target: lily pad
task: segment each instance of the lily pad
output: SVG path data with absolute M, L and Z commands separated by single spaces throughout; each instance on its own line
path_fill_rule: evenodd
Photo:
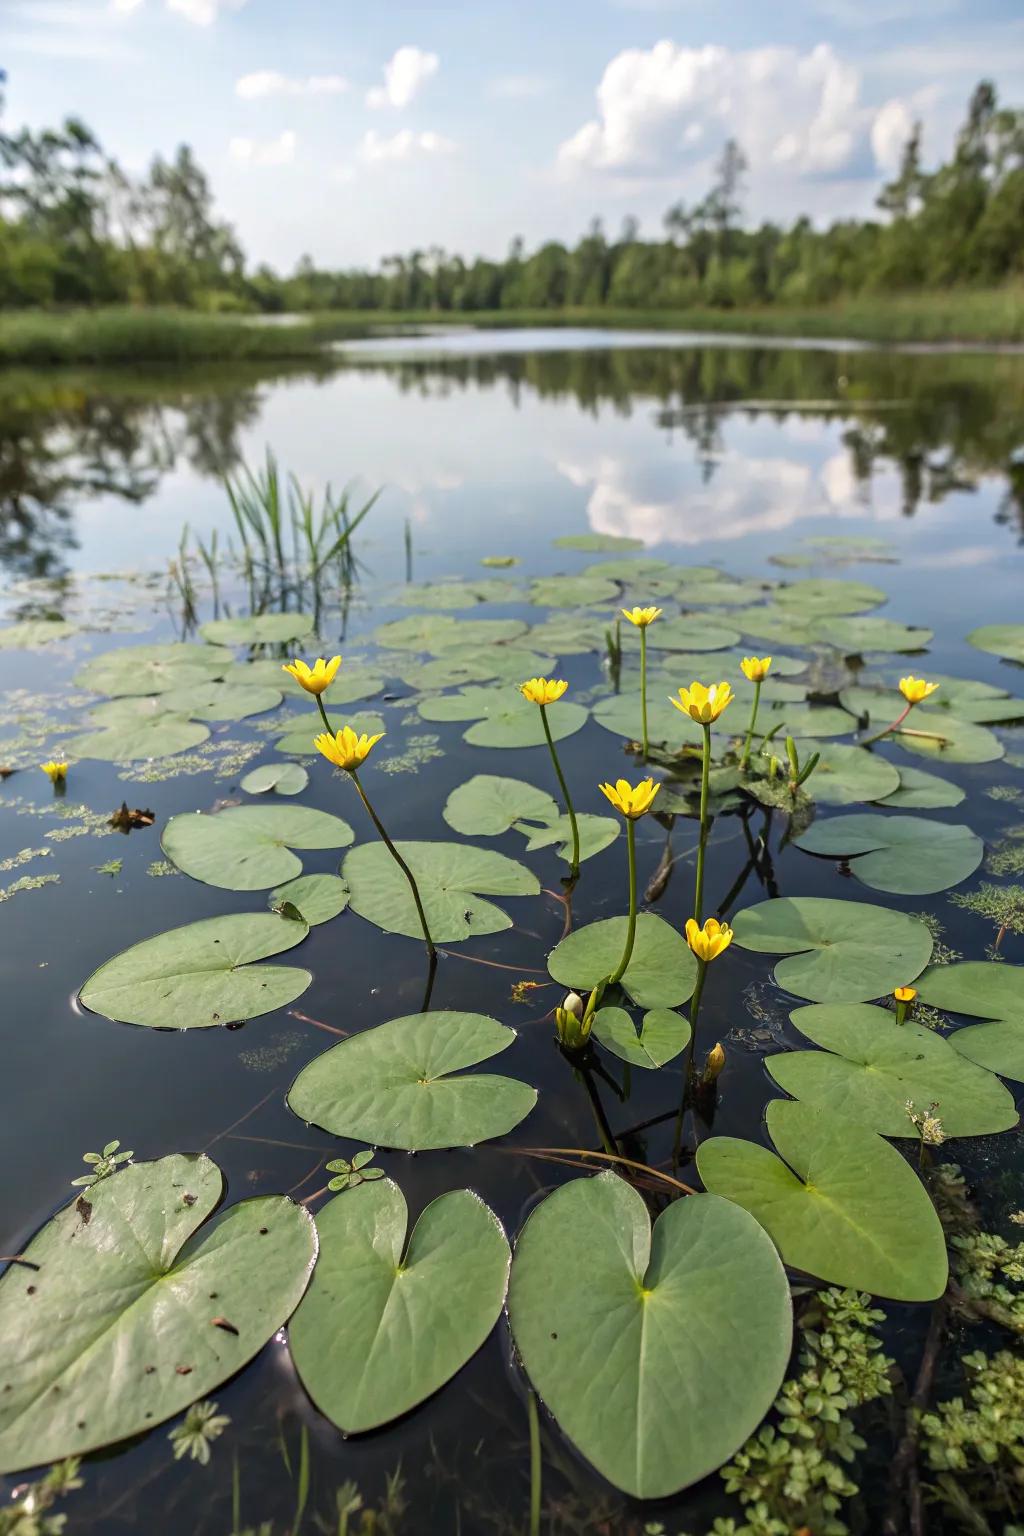
M 555 547 L 590 552 L 597 552 L 619 550 L 639 550 L 645 547 L 644 540 L 635 538 L 601 533 L 587 533 L 561 536 L 552 541 Z
M 308 807 L 285 805 L 255 806 L 229 807 L 213 815 L 186 813 L 170 818 L 161 837 L 161 849 L 183 872 L 204 883 L 231 890 L 257 890 L 266 889 L 301 874 L 302 862 L 290 849 L 330 849 L 350 846 L 354 839 L 353 828 L 336 816 Z
M 68 751 L 75 757 L 114 762 L 126 762 L 170 756 L 197 746 L 208 739 L 209 731 L 205 725 L 174 715 L 159 713 L 151 717 L 104 728 L 72 739 L 67 744 Z
M 509 916 L 483 896 L 522 896 L 539 894 L 540 882 L 525 866 L 498 852 L 455 842 L 406 841 L 396 844 L 416 878 L 434 943 L 450 943 L 484 934 L 499 932 L 513 926 Z M 351 889 L 352 910 L 387 932 L 421 938 L 422 932 L 408 882 L 383 843 L 360 844 L 345 857 L 341 873 Z
M 373 637 L 384 648 L 423 652 L 434 655 L 440 655 L 452 650 L 464 650 L 469 654 L 484 647 L 513 641 L 525 634 L 528 626 L 521 620 L 459 620 L 444 614 L 424 614 L 411 616 L 385 624 L 376 630 Z
M 272 909 L 287 903 L 297 909 L 307 926 L 316 926 L 340 914 L 348 905 L 350 897 L 348 886 L 339 876 L 323 873 L 300 875 L 271 891 L 268 898 L 268 904 Z
M 289 1328 L 289 1347 L 302 1384 L 322 1413 L 347 1435 L 388 1423 L 418 1405 L 454 1376 L 485 1341 L 500 1316 L 507 1288 L 510 1260 L 509 1244 L 495 1214 L 469 1189 L 451 1191 L 430 1202 L 416 1223 L 406 1248 L 408 1209 L 400 1188 L 387 1178 L 341 1193 L 316 1215 L 320 1250 L 314 1279 Z
M 803 706 L 791 703 L 769 703 L 761 708 L 758 721 L 758 730 L 767 731 L 779 725 L 778 740 L 780 747 L 786 734 L 810 739 L 846 735 L 853 731 L 855 722 L 847 710 L 827 705 L 809 705 Z
M 224 683 L 232 685 L 256 685 L 283 690 L 290 699 L 301 698 L 308 707 L 314 705 L 311 697 L 291 674 L 285 671 L 283 663 L 275 658 L 232 662 L 224 676 Z M 346 657 L 324 697 L 326 704 L 333 708 L 343 704 L 369 699 L 384 688 L 386 679 L 379 669 Z
M 692 1033 L 689 1021 L 673 1009 L 655 1008 L 645 1013 L 639 1034 L 629 1013 L 620 1007 L 601 1007 L 594 1016 L 593 1035 L 610 1052 L 630 1064 L 645 1069 L 657 1069 L 678 1056 L 688 1044 Z
M 656 914 L 641 912 L 638 916 L 633 954 L 620 984 L 624 992 L 641 1008 L 673 1008 L 689 999 L 696 982 L 697 964 L 682 935 Z M 627 930 L 626 916 L 600 920 L 570 933 L 548 955 L 548 970 L 554 980 L 578 991 L 589 991 L 614 972 L 622 956 Z
M 707 1187 L 749 1211 L 774 1240 L 786 1264 L 826 1282 L 901 1301 L 930 1301 L 943 1294 L 949 1273 L 942 1227 L 924 1187 L 900 1153 L 879 1136 L 846 1117 L 799 1102 L 772 1101 L 766 1111 L 767 1128 L 779 1156 L 760 1145 L 730 1137 L 715 1137 L 701 1144 L 697 1154 L 698 1171 Z
M 925 706 L 916 706 L 902 728 L 886 739 L 915 755 L 960 763 L 980 763 L 997 760 L 1004 755 L 1004 748 L 995 735 L 983 725 L 974 723 L 946 710 Z M 900 695 L 893 690 L 853 687 L 841 691 L 841 702 L 854 716 L 877 728 L 891 723 L 899 716 L 904 706 Z
M 549 824 L 537 826 L 522 822 L 516 823 L 516 829 L 527 838 L 525 852 L 532 853 L 552 847 L 565 862 L 571 862 L 572 850 L 572 827 L 567 815 L 561 815 Z M 621 823 L 619 819 L 577 812 L 577 826 L 579 838 L 579 857 L 582 863 L 610 846 L 620 834 Z
M 825 616 L 812 621 L 809 627 L 813 639 L 823 641 L 848 655 L 882 652 L 911 652 L 925 649 L 933 637 L 933 632 L 926 628 L 910 627 L 892 620 L 875 617 L 835 617 Z
M 453 693 L 424 698 L 418 701 L 417 707 L 422 719 L 432 722 L 477 721 L 464 734 L 463 739 L 471 745 L 505 748 L 535 747 L 547 744 L 543 724 L 538 705 L 525 699 L 518 688 L 507 685 L 489 687 L 472 685 Z M 588 712 L 584 706 L 564 699 L 549 707 L 548 720 L 553 738 L 558 742 L 575 733 L 586 723 Z
M 282 702 L 281 690 L 264 686 L 235 684 L 213 680 L 198 685 L 172 688 L 161 696 L 165 707 L 194 719 L 206 721 L 235 721 L 277 708 Z
M 292 796 L 300 793 L 308 786 L 309 773 L 302 765 L 291 762 L 262 764 L 248 773 L 240 780 L 240 788 L 248 794 L 260 794 L 272 792 L 278 795 Z
M 308 930 L 306 924 L 270 913 L 248 913 L 216 917 L 174 928 L 124 950 L 93 972 L 82 988 L 79 999 L 86 1008 L 109 1019 L 154 1028 L 178 1029 L 218 1027 L 254 1018 L 292 1002 L 306 990 L 313 977 L 302 968 L 253 964 L 300 944 Z
M 516 1344 L 532 1383 L 568 1437 L 603 1476 L 626 1493 L 639 1498 L 664 1497 L 700 1480 L 728 1459 L 762 1420 L 781 1384 L 791 1348 L 791 1307 L 786 1277 L 773 1246 L 755 1220 L 730 1202 L 702 1194 L 674 1202 L 660 1216 L 653 1227 L 641 1196 L 613 1173 L 565 1183 L 532 1212 L 517 1242 L 509 1289 L 509 1317 Z
M 861 802 L 872 802 L 895 792 L 900 782 L 900 772 L 884 757 L 852 744 L 803 739 L 796 742 L 800 760 L 804 763 L 815 750 L 820 754 L 818 764 L 804 786 L 805 792 L 816 802 L 823 805 L 846 805 Z M 784 753 L 780 742 L 775 750 Z
M 811 618 L 805 618 L 794 608 L 774 603 L 733 611 L 730 616 L 732 620 L 745 636 L 768 641 L 774 644 L 805 645 L 811 642 Z
M 253 615 L 249 617 L 212 620 L 201 626 L 200 633 L 208 643 L 224 646 L 283 644 L 305 638 L 314 631 L 315 621 L 313 615 L 293 613 Z
M 1006 623 L 979 627 L 970 632 L 966 638 L 969 644 L 980 650 L 1020 664 L 1024 664 L 1024 623 Z
M 572 655 L 580 655 L 592 652 L 605 653 L 609 631 L 614 633 L 614 619 L 601 620 L 585 616 L 558 615 L 542 623 L 532 626 L 529 633 L 529 644 L 559 658 Z
M 0 1325 L 5 1339 L 0 1427 L 0 1472 L 7 1473 L 99 1449 L 151 1429 L 222 1385 L 248 1362 L 287 1320 L 304 1294 L 317 1252 L 316 1235 L 310 1215 L 282 1195 L 244 1200 L 209 1220 L 223 1194 L 224 1180 L 218 1167 L 204 1156 L 171 1155 L 154 1162 L 133 1164 L 100 1181 L 53 1216 L 23 1252 L 30 1269 L 11 1264 L 0 1280 Z
M 289 728 L 275 743 L 276 751 L 302 756 L 320 757 L 314 745 L 315 737 L 324 730 L 318 712 L 310 711 L 302 715 L 283 718 L 281 724 Z M 335 732 L 348 725 L 358 733 L 377 734 L 385 731 L 385 723 L 381 716 L 370 712 L 346 713 L 342 714 L 327 711 L 331 729 Z
M 784 1091 L 825 1111 L 843 1115 L 884 1136 L 917 1138 L 918 1134 L 905 1109 L 908 1101 L 924 1112 L 935 1103 L 947 1137 L 987 1135 L 1010 1129 L 1018 1120 L 1013 1098 L 993 1074 L 973 1064 L 957 1053 L 947 1040 L 909 1019 L 900 1026 L 893 1012 L 864 1003 L 814 1005 L 795 1009 L 790 1016 L 794 1026 L 823 1050 L 790 1051 L 767 1057 L 768 1072 Z
M 180 688 L 203 687 L 213 678 L 222 675 L 233 659 L 231 652 L 217 647 L 182 643 L 168 643 L 115 648 L 90 660 L 76 675 L 75 682 L 80 687 L 113 697 L 154 694 Z
M 405 586 L 395 599 L 401 606 L 416 606 L 438 610 L 456 610 L 470 608 L 484 602 L 511 603 L 522 599 L 522 589 L 513 582 L 497 578 L 482 578 L 478 580 L 431 583 L 412 583 Z
M 308 1063 L 288 1092 L 288 1106 L 301 1119 L 334 1134 L 378 1146 L 414 1151 L 473 1145 L 508 1133 L 529 1114 L 537 1100 L 536 1090 L 516 1079 L 464 1071 L 506 1050 L 516 1040 L 515 1032 L 486 1015 L 438 1010 L 391 1020 L 346 1039 Z
M 980 865 L 984 851 L 983 841 L 967 825 L 932 821 L 922 817 L 865 813 L 855 813 L 817 822 L 796 840 L 796 845 L 808 853 L 850 861 L 849 868 L 855 877 L 874 889 L 905 895 L 930 894 L 953 887 L 968 877 Z
M 445 821 L 456 831 L 465 836 L 477 835 L 496 836 L 509 830 L 521 819 L 550 823 L 558 819 L 559 809 L 552 796 L 523 781 L 492 775 L 477 775 L 451 792 L 442 813 Z
M 619 598 L 619 587 L 616 582 L 594 575 L 557 575 L 533 580 L 529 590 L 528 601 L 536 606 L 571 608 L 581 608 L 596 604 L 613 603 Z
M 653 650 L 704 652 L 718 651 L 735 645 L 740 639 L 740 630 L 714 618 L 693 615 L 660 620 L 648 630 L 648 645 Z
M 845 616 L 859 614 L 887 602 L 887 594 L 880 589 L 857 581 L 826 578 L 809 578 L 777 587 L 774 600 L 781 606 L 793 606 L 802 616 Z
M 648 679 L 648 740 L 655 745 L 697 744 L 703 741 L 702 728 L 670 703 L 669 685 L 656 679 Z M 597 723 L 617 736 L 629 741 L 642 741 L 641 703 L 639 693 L 631 688 L 600 700 L 593 708 L 593 718 Z
M 1024 1082 L 1024 967 L 1003 962 L 964 962 L 929 968 L 919 980 L 919 996 L 924 1003 L 951 1012 L 989 1021 L 960 1028 L 950 1037 L 950 1045 L 969 1061 L 1012 1080 Z
M 0 650 L 27 650 L 72 637 L 78 633 L 78 627 L 70 622 L 62 620 L 29 620 L 0 628 Z
M 553 657 L 510 645 L 490 647 L 479 654 L 455 657 L 442 656 L 428 662 L 404 662 L 396 667 L 397 675 L 412 688 L 426 692 L 496 680 L 516 681 L 539 676 L 550 676 L 557 664 Z
M 771 899 L 739 912 L 733 923 L 735 943 L 752 951 L 788 956 L 775 966 L 775 983 L 794 994 L 818 1002 L 870 1001 L 914 980 L 927 965 L 932 949 L 932 936 L 921 921 L 906 914 L 866 903 L 814 897 Z
M 888 808 L 899 809 L 927 809 L 952 808 L 962 803 L 966 794 L 961 787 L 941 777 L 916 768 L 900 765 L 899 770 L 899 788 L 889 794 L 872 796 Z

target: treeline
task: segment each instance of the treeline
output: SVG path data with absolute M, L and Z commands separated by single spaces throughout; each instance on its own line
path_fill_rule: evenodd
M 690 206 L 678 202 L 665 213 L 663 239 L 641 240 L 637 220 L 629 218 L 612 238 L 597 218 L 575 247 L 551 241 L 529 255 L 518 238 L 504 260 L 466 260 L 438 248 L 385 258 L 377 270 L 324 271 L 304 256 L 291 276 L 281 277 L 265 265 L 250 269 L 233 228 L 217 217 L 208 179 L 185 145 L 170 162 L 157 157 L 144 177 L 127 176 L 81 121 L 69 120 L 59 129 L 0 135 L 0 309 L 113 304 L 174 305 L 217 311 L 429 311 L 449 314 L 574 308 L 663 310 L 823 304 L 857 295 L 998 284 L 1024 274 L 1024 111 L 999 105 L 995 86 L 984 80 L 974 90 L 948 160 L 931 170 L 922 166 L 919 125 L 904 146 L 899 172 L 876 198 L 881 218 L 842 220 L 817 230 L 805 216 L 788 227 L 769 221 L 750 229 L 742 219 L 746 162 L 741 145 L 727 143 L 706 196 Z

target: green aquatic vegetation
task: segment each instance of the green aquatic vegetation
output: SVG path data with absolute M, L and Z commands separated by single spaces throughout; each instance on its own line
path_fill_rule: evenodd
M 946 930 L 945 926 L 937 914 L 921 911 L 908 914 L 926 926 L 933 939 L 932 954 L 929 963 L 931 967 L 952 964 L 963 959 L 963 954 L 945 942 L 943 936 Z M 950 901 L 959 901 L 958 897 L 951 897 Z M 917 1013 L 914 1016 L 921 1022 Z
M 1001 838 L 993 842 L 986 857 L 984 866 L 987 872 L 999 876 L 1015 876 L 1024 875 L 1024 828 L 1006 828 Z
M 165 859 L 150 861 L 145 871 L 148 876 L 156 878 L 179 875 L 181 871 L 169 860 Z
M 1015 785 L 992 785 L 984 789 L 983 793 L 989 798 L 999 802 L 1020 803 L 1024 798 L 1024 789 Z
M 357 1187 L 363 1182 L 372 1181 L 385 1177 L 384 1170 L 374 1166 L 370 1166 L 375 1155 L 373 1149 L 364 1149 L 354 1155 L 351 1161 L 344 1159 L 334 1159 L 325 1165 L 327 1171 L 333 1175 L 327 1186 L 328 1190 L 333 1193 Z
M 295 1030 L 277 1033 L 272 1043 L 247 1048 L 239 1051 L 238 1058 L 240 1064 L 248 1070 L 259 1073 L 269 1073 L 278 1070 L 303 1043 L 306 1037 L 302 1032 Z
M 816 823 L 796 838 L 796 846 L 809 853 L 841 860 L 855 878 L 874 889 L 897 894 L 932 894 L 960 883 L 973 873 L 983 859 L 984 843 L 966 824 L 941 823 L 917 816 L 852 813 Z
M 404 751 L 379 758 L 377 766 L 381 772 L 391 775 L 419 772 L 428 763 L 444 756 L 444 750 L 440 745 L 440 736 L 422 733 L 406 736 Z
M 993 946 L 993 951 L 997 952 L 1005 933 L 1024 934 L 1024 886 L 1018 885 L 1001 886 L 988 882 L 984 882 L 972 892 L 952 895 L 949 899 L 954 904 L 991 922 L 998 930 Z
M 114 858 L 94 868 L 97 873 L 105 874 L 112 877 L 116 877 L 122 872 L 123 866 L 123 859 L 119 858 Z
M 35 859 L 52 855 L 52 849 L 46 848 L 26 848 L 13 855 L 0 861 L 0 871 L 7 872 L 21 867 Z
M 0 1536 L 61 1536 L 65 1529 L 67 1517 L 64 1513 L 50 1513 L 57 1501 L 83 1486 L 83 1480 L 79 1477 L 80 1459 L 75 1456 L 53 1466 L 41 1480 L 18 1489 L 16 1495 L 10 1504 L 0 1507 Z
M 775 965 L 774 976 L 780 986 L 810 1001 L 841 1003 L 872 1000 L 914 980 L 930 961 L 932 938 L 925 926 L 903 913 L 862 902 L 797 897 L 772 899 L 740 911 L 733 924 L 736 943 L 744 949 L 786 956 Z
M 1003 1349 L 991 1356 L 978 1349 L 962 1357 L 966 1394 L 941 1402 L 934 1411 L 923 1414 L 920 1421 L 921 1444 L 930 1470 L 938 1475 L 928 1487 L 929 1496 L 945 1510 L 959 1528 L 979 1536 L 1007 1536 L 1018 1527 L 1005 1524 L 1006 1519 L 1019 1520 L 1024 1514 L 1024 1358 Z
M 134 1150 L 119 1151 L 121 1144 L 119 1139 L 113 1139 L 104 1146 L 101 1153 L 88 1152 L 81 1159 L 91 1167 L 91 1172 L 70 1180 L 72 1187 L 89 1187 L 97 1182 L 110 1176 L 121 1166 L 132 1161 L 134 1157 Z
M 950 1240 L 951 1268 L 968 1308 L 1016 1334 L 1024 1336 L 1024 1242 L 1013 1244 L 996 1233 L 975 1230 L 953 1235 Z
M 0 902 L 6 901 L 23 892 L 40 889 L 47 885 L 60 883 L 61 878 L 59 874 L 44 874 L 46 875 L 23 876 L 6 887 L 0 888 Z
M 351 845 L 355 834 L 347 822 L 327 812 L 291 804 L 230 806 L 214 814 L 185 813 L 171 818 L 161 836 L 161 849 L 182 871 L 198 881 L 224 889 L 243 891 L 268 889 L 301 875 L 302 861 L 293 850 L 342 849 Z
M 212 1444 L 232 1422 L 228 1415 L 218 1413 L 216 1401 L 204 1400 L 192 1404 L 188 1409 L 182 1422 L 169 1432 L 168 1438 L 173 1448 L 175 1460 L 179 1460 L 187 1455 L 193 1460 L 204 1466 L 210 1462 Z
M 260 741 L 219 740 L 205 743 L 194 752 L 156 758 L 122 770 L 118 775 L 121 781 L 143 784 L 166 782 L 179 777 L 188 777 L 212 772 L 217 780 L 235 780 L 264 749 Z M 279 733 L 281 726 L 281 720 L 274 720 L 268 728 Z
M 430 933 L 436 943 L 453 943 L 483 934 L 500 932 L 512 926 L 512 920 L 502 908 L 484 898 L 488 896 L 532 896 L 540 893 L 540 880 L 526 866 L 496 851 L 452 841 L 400 841 L 395 845 L 415 877 Z M 342 866 L 342 876 L 351 890 L 351 910 L 387 932 L 417 938 L 424 932 L 407 879 L 383 843 L 363 843 L 350 850 Z

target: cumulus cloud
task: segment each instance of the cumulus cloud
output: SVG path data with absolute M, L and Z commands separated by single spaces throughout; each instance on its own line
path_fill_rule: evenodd
M 383 137 L 374 130 L 369 130 L 365 135 L 359 149 L 359 157 L 367 163 L 408 160 L 418 155 L 434 155 L 451 153 L 456 147 L 453 141 L 432 131 L 414 132 L 406 128 L 389 137 Z
M 898 169 L 904 147 L 913 129 L 913 116 L 907 104 L 901 100 L 895 99 L 886 103 L 878 112 L 871 127 L 871 143 L 876 165 L 887 174 L 894 174 Z
M 788 46 L 739 51 L 713 45 L 691 49 L 665 39 L 647 50 L 625 49 L 608 63 L 597 90 L 597 115 L 560 146 L 558 160 L 563 171 L 598 170 L 627 175 L 675 175 L 685 163 L 712 152 L 730 135 L 739 139 L 754 169 L 769 168 L 800 175 L 828 176 L 849 172 L 866 152 L 875 113 L 862 103 L 860 71 L 823 43 L 804 53 Z
M 276 96 L 312 96 L 340 94 L 348 88 L 348 82 L 341 76 L 334 74 L 303 77 L 291 77 L 272 70 L 261 70 L 244 75 L 236 81 L 235 94 L 244 100 L 253 100 Z
M 384 67 L 384 87 L 375 87 L 367 92 L 366 101 L 371 108 L 404 108 L 410 104 L 426 81 L 438 71 L 440 61 L 437 54 L 425 51 L 413 45 L 406 45 L 399 48 Z
M 275 139 L 260 141 L 245 137 L 233 137 L 229 144 L 229 156 L 237 162 L 258 167 L 274 167 L 291 163 L 294 159 L 298 136 L 292 131 L 287 129 Z
M 164 0 L 169 11 L 180 14 L 192 23 L 202 26 L 209 26 L 213 24 L 222 10 L 240 10 L 248 0 Z

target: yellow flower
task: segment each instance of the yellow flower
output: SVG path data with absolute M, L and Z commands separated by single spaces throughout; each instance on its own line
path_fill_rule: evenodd
M 903 986 L 895 988 L 893 994 L 896 1001 L 900 1003 L 911 1003 L 917 996 L 917 989 L 911 986 Z
M 663 610 L 654 606 L 644 608 L 636 607 L 630 610 L 621 610 L 624 617 L 637 628 L 646 628 L 662 615 Z
M 291 674 L 307 692 L 317 695 L 322 694 L 334 679 L 341 664 L 342 657 L 337 656 L 328 661 L 318 658 L 312 669 L 302 660 L 296 659 L 292 663 L 283 666 L 283 670 Z
M 929 683 L 909 675 L 899 680 L 899 689 L 903 696 L 909 704 L 916 704 L 921 702 L 937 689 L 940 685 L 936 683 Z
M 567 689 L 568 685 L 567 681 L 541 678 L 534 678 L 520 685 L 520 691 L 527 700 L 542 706 L 553 703 L 560 699 Z
M 741 660 L 741 669 L 745 677 L 752 682 L 762 682 L 768 673 L 772 660 L 770 656 L 765 658 L 746 657 Z
M 706 919 L 703 928 L 699 927 L 695 919 L 691 918 L 686 921 L 685 932 L 687 942 L 691 950 L 699 960 L 708 963 L 713 960 L 727 948 L 733 939 L 733 931 L 728 925 L 720 923 L 715 917 Z
M 53 784 L 61 783 L 67 778 L 68 762 L 49 761 L 40 765 L 41 771 L 45 772 Z
M 314 747 L 330 761 L 343 769 L 351 771 L 359 767 L 365 760 L 373 747 L 383 736 L 383 732 L 370 736 L 364 734 L 360 736 L 351 727 L 346 726 L 333 737 L 326 733 L 322 733 L 315 738 Z
M 670 698 L 671 703 L 697 723 L 706 724 L 716 721 L 735 696 L 728 682 L 723 682 L 706 687 L 696 681 L 688 688 L 679 688 L 679 699 Z
M 654 783 L 650 777 L 633 787 L 625 779 L 619 779 L 614 787 L 610 784 L 604 783 L 599 786 L 603 793 L 616 809 L 628 819 L 637 819 L 649 810 L 661 786 Z

